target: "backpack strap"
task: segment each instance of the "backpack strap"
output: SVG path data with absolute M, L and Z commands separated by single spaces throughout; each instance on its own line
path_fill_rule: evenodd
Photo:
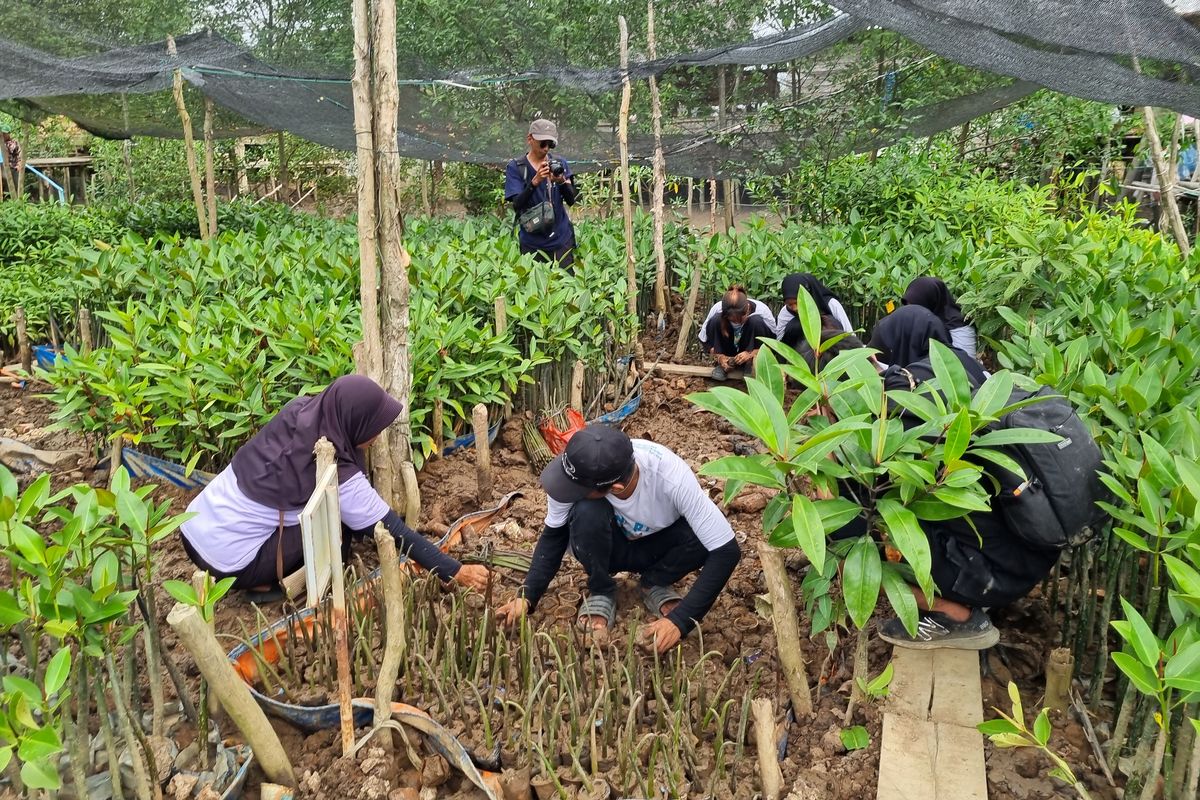
M 918 382 L 912 374 L 907 368 L 902 367 L 898 369 L 899 373 L 905 377 L 909 384 L 910 391 L 913 391 L 917 388 Z

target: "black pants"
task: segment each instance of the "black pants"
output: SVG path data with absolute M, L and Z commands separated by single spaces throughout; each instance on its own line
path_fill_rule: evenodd
M 622 571 L 640 574 L 642 586 L 669 586 L 688 574 L 703 567 L 708 557 L 708 551 L 698 539 L 685 519 L 681 518 L 666 528 L 639 539 L 630 540 L 617 523 L 612 505 L 605 499 L 579 501 L 572 506 L 568 521 L 571 550 L 588 576 L 589 594 L 613 595 L 617 589 L 613 575 Z
M 274 586 L 278 583 L 279 567 L 280 530 L 276 529 L 263 544 L 250 562 L 235 573 L 224 572 L 209 565 L 195 550 L 185 537 L 181 536 L 184 549 L 192 562 L 199 568 L 208 572 L 217 580 L 234 576 L 235 580 L 232 588 L 236 590 L 249 590 L 264 586 Z M 288 576 L 304 565 L 304 550 L 300 525 L 282 527 L 282 576 Z M 374 529 L 354 530 L 342 525 L 342 550 L 343 562 L 348 558 L 352 538 L 364 535 Z
M 572 243 L 563 247 L 555 249 L 539 248 L 521 245 L 520 250 L 522 254 L 533 254 L 536 261 L 547 263 L 555 263 L 569 272 L 573 272 L 575 243 Z

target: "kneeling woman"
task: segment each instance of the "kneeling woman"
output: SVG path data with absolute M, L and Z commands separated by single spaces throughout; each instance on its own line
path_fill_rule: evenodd
M 786 276 L 782 281 L 781 292 L 784 303 L 777 317 L 776 332 L 778 339 L 796 350 L 804 339 L 798 319 L 796 315 L 800 290 L 806 291 L 815 303 L 823 319 L 823 327 L 840 327 L 846 334 L 853 333 L 854 329 L 842 304 L 825 285 L 810 273 L 794 273 Z
M 713 356 L 716 364 L 712 372 L 713 379 L 723 381 L 727 378 L 739 378 L 744 370 L 753 370 L 753 360 L 760 346 L 760 339 L 775 339 L 771 329 L 762 317 L 753 315 L 749 299 L 744 289 L 735 285 L 722 297 L 720 313 L 708 321 L 706 328 L 706 351 Z
M 339 378 L 320 394 L 293 399 L 247 443 L 238 450 L 231 463 L 190 504 L 187 511 L 197 515 L 181 525 L 183 547 L 194 564 L 217 578 L 235 577 L 233 588 L 249 592 L 248 598 L 262 603 L 282 598 L 281 579 L 301 567 L 305 559 L 298 516 L 314 491 L 316 482 L 315 443 L 324 435 L 335 447 L 344 542 L 372 532 L 376 523 L 382 522 L 396 539 L 398 550 L 442 579 L 482 590 L 486 585 L 489 571 L 483 566 L 463 565 L 408 527 L 371 486 L 365 473 L 365 449 L 399 415 L 402 405 L 368 377 L 353 375 Z

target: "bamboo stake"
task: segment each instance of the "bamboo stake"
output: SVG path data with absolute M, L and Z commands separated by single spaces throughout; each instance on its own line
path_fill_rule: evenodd
M 22 305 L 17 305 L 14 310 L 12 317 L 15 325 L 19 357 L 22 370 L 25 375 L 32 375 L 32 350 L 28 334 L 26 313 Z
M 403 494 L 405 501 L 405 520 L 408 525 L 415 529 L 419 523 L 421 504 L 421 497 L 414 464 L 410 461 L 406 461 L 401 464 L 400 476 L 403 489 Z
M 444 422 L 443 418 L 444 414 L 443 404 L 442 399 L 438 398 L 434 400 L 434 405 L 431 417 L 431 435 L 433 443 L 433 452 L 429 460 L 434 460 L 442 457 L 444 446 L 443 435 L 444 437 Z
M 1139 800 L 1153 800 L 1158 793 L 1159 785 L 1159 774 L 1161 770 L 1168 736 L 1166 726 L 1166 719 L 1159 726 L 1159 731 L 1155 741 L 1152 758 L 1142 788 Z
M 488 424 L 488 414 L 486 406 L 481 403 L 474 406 L 472 417 L 475 442 L 478 494 L 478 502 L 483 503 L 489 503 L 493 497 L 493 480 L 490 457 L 490 448 Z
M 271 782 L 295 786 L 295 777 L 291 763 L 277 735 L 264 714 L 251 695 L 248 686 L 240 679 L 196 607 L 177 603 L 167 617 L 167 621 L 194 659 L 201 673 L 253 750 L 257 761 Z
M 699 260 L 694 267 L 692 272 L 688 298 L 685 308 L 674 353 L 674 361 L 678 362 L 682 360 L 685 354 L 698 300 L 702 266 Z
M 246 160 L 245 139 L 239 138 L 234 141 L 234 166 L 238 197 L 244 197 L 249 195 L 250 189 L 245 160 Z
M 109 478 L 109 485 L 111 486 L 119 469 L 121 469 L 123 453 L 123 434 L 118 434 L 113 440 L 110 451 Z
M 774 735 L 775 731 L 773 705 L 769 699 L 759 698 L 752 701 L 752 709 L 760 774 L 764 800 L 779 800 L 782 794 L 783 778 L 779 765 Z
M 1059 712 L 1064 712 L 1070 703 L 1069 694 L 1070 686 L 1074 665 L 1074 658 L 1069 648 L 1055 648 L 1049 655 L 1045 669 L 1046 679 L 1044 706 Z
M 716 234 L 717 218 L 717 182 L 715 178 L 711 178 L 709 182 L 711 200 L 710 205 L 709 236 Z
M 653 169 L 653 188 L 652 209 L 654 229 L 653 243 L 656 265 L 654 293 L 654 303 L 658 316 L 657 323 L 659 330 L 664 329 L 667 309 L 666 296 L 666 270 L 664 246 L 664 203 L 666 167 L 662 144 L 662 119 L 660 94 L 656 78 L 652 75 L 649 79 L 652 113 L 652 123 L 655 146 Z M 655 17 L 654 0 L 648 0 L 648 55 L 651 60 L 656 59 Z
M 1151 148 L 1151 155 L 1158 178 L 1161 199 L 1173 234 L 1182 256 L 1186 259 L 1190 253 L 1191 245 L 1174 194 L 1175 176 L 1170 173 L 1162 143 L 1156 127 L 1157 119 L 1155 109 L 1145 105 L 1142 109 L 1146 124 L 1147 135 Z M 1138 64 L 1136 57 L 1134 63 L 1136 68 Z
M 495 315 L 495 330 L 497 337 L 502 337 L 507 331 L 506 303 L 504 295 L 496 296 L 494 303 Z M 512 415 L 512 401 L 510 397 L 505 404 L 503 412 L 503 418 L 507 420 Z
M 570 403 L 570 407 L 578 412 L 583 413 L 583 393 L 585 374 L 585 363 L 581 360 L 576 360 L 573 369 L 571 385 Z
M 286 148 L 285 135 L 283 131 L 277 131 L 277 149 L 279 161 L 279 171 L 278 178 L 282 192 L 280 196 L 282 201 L 287 202 L 290 196 L 290 179 L 288 158 L 288 154 Z
M 761 541 L 758 548 L 763 573 L 769 593 L 777 642 L 777 650 L 791 698 L 794 713 L 798 720 L 811 717 L 814 709 L 802 650 L 794 597 L 781 550 Z
M 630 173 L 628 141 L 629 131 L 629 112 L 631 96 L 631 86 L 629 78 L 629 37 L 627 23 L 623 15 L 618 17 L 620 37 L 620 62 L 622 74 L 622 90 L 619 119 L 619 148 L 621 167 L 621 185 L 625 243 L 627 296 L 630 329 L 629 334 L 631 341 L 636 341 L 638 336 L 637 280 L 633 236 L 633 213 L 630 186 Z
M 376 727 L 391 717 L 391 704 L 406 649 L 403 591 L 401 574 L 395 542 L 389 531 L 382 524 L 376 523 L 374 535 L 380 561 L 382 592 L 385 614 L 384 624 L 385 638 L 384 653 L 377 678 L 374 723 Z M 383 743 L 386 749 L 391 750 L 394 744 L 392 736 L 384 736 Z
M 208 238 L 209 225 L 199 170 L 196 160 L 194 137 L 191 118 L 185 103 L 182 70 L 177 68 L 173 75 L 173 93 L 176 107 L 182 126 L 186 162 L 198 221 L 201 238 Z M 167 41 L 168 55 L 173 58 L 178 55 L 173 37 L 168 37 Z
M 202 238 L 215 238 L 218 232 L 217 207 L 217 191 L 214 164 L 214 150 L 213 127 L 214 104 L 210 98 L 205 97 L 205 114 L 203 127 L 205 162 L 205 175 L 207 198 L 207 207 L 208 227 L 207 232 L 202 232 Z
M 92 351 L 94 346 L 93 341 L 92 321 L 90 310 L 85 307 L 81 307 L 79 311 L 79 326 L 81 342 L 81 352 L 86 355 Z

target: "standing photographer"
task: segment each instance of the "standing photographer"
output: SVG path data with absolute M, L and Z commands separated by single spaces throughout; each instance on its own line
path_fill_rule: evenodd
M 557 143 L 558 135 L 556 125 L 547 119 L 536 119 L 531 123 L 527 137 L 528 151 L 524 157 L 510 161 L 506 168 L 505 199 L 513 205 L 521 253 L 534 253 L 537 260 L 556 263 L 570 269 L 574 261 L 575 237 L 573 227 L 564 207 L 574 205 L 579 194 L 573 183 L 573 174 L 567 161 L 551 154 Z

